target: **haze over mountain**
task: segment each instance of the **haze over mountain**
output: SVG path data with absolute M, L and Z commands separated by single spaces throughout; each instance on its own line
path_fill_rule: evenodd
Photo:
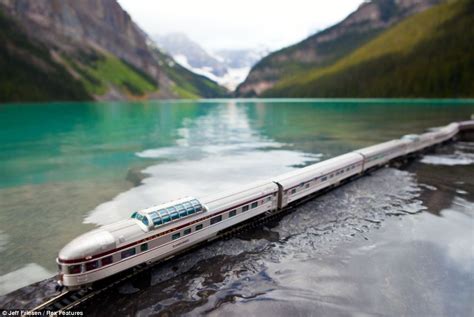
M 327 66 L 374 39 L 384 31 L 411 15 L 421 12 L 441 2 L 441 0 L 373 0 L 364 3 L 354 12 L 341 22 L 318 33 L 292 46 L 277 51 L 262 59 L 251 71 L 245 81 L 237 89 L 237 96 L 261 96 L 281 81 L 286 79 L 300 76 L 313 68 Z
M 172 58 L 159 50 L 115 0 L 91 0 L 85 1 L 63 0 L 0 0 L 0 37 L 3 43 L 0 49 L 0 101 L 30 100 L 35 101 L 40 100 L 119 99 L 213 97 L 225 96 L 226 91 L 207 78 L 195 74 L 176 64 Z
M 245 79 L 252 66 L 270 51 L 264 48 L 248 49 L 225 49 L 210 51 L 205 49 L 186 35 L 182 33 L 170 33 L 163 35 L 155 35 L 153 38 L 159 47 L 166 51 L 181 65 L 194 72 L 205 76 L 228 88 L 228 89 L 233 90 Z
M 139 25 L 149 34 L 184 33 L 207 50 L 215 51 L 222 49 L 254 49 L 262 46 L 274 50 L 295 43 L 308 36 L 312 31 L 323 29 L 340 21 L 357 8 L 365 0 L 333 0 L 329 1 L 293 0 L 229 0 L 225 1 L 207 0 L 194 1 L 184 0 L 162 0 L 158 1 L 142 0 L 117 0 L 121 4 Z

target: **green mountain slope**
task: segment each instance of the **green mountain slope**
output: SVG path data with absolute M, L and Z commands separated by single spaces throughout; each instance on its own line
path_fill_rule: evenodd
M 311 68 L 328 66 L 372 40 L 382 32 L 407 17 L 423 11 L 432 6 L 437 4 L 442 0 L 371 0 L 363 3 L 344 20 L 329 28 L 317 33 L 294 45 L 275 52 L 264 58 L 254 66 L 246 79 L 236 90 L 237 96 L 261 96 L 264 92 L 288 77 L 304 72 Z
M 79 100 L 125 100 L 181 98 L 209 98 L 226 96 L 229 92 L 214 82 L 202 76 L 195 74 L 180 66 L 170 57 L 159 52 L 146 35 L 133 21 L 116 0 L 79 1 L 73 0 L 52 1 L 8 0 L 0 0 L 0 40 L 2 44 L 0 48 L 0 102 Z
M 38 43 L 33 43 L 15 22 L 8 18 L 0 11 L 0 61 L 0 102 L 17 101 L 36 101 L 59 100 L 84 100 L 91 99 L 91 96 L 79 81 L 74 78 L 66 69 L 65 67 L 55 62 L 47 49 Z
M 315 68 L 309 71 L 301 72 L 280 82 L 263 94 L 268 97 L 470 97 L 474 96 L 474 38 L 474 2 L 467 0 L 458 0 L 445 3 L 408 18 L 381 34 L 373 40 L 336 62 L 328 66 Z
M 122 60 L 110 54 L 99 53 L 93 50 L 79 51 L 68 55 L 64 54 L 53 56 L 47 48 L 27 35 L 15 21 L 5 16 L 0 10 L 0 40 L 3 44 L 0 48 L 0 102 L 30 101 L 71 100 L 92 100 L 94 96 L 103 96 L 112 85 L 118 90 L 122 96 L 142 96 L 157 90 L 157 83 L 148 75 Z
M 67 55 L 63 53 L 61 57 L 68 69 L 78 77 L 86 89 L 91 95 L 98 96 L 104 95 L 112 86 L 122 94 L 130 97 L 134 96 L 139 97 L 155 91 L 159 88 L 156 81 L 149 75 L 143 72 L 127 62 L 107 53 L 99 53 L 93 50 L 84 51 L 80 51 Z

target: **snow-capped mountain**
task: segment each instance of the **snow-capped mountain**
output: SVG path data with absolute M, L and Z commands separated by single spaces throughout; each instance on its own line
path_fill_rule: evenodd
M 164 35 L 157 35 L 153 37 L 159 47 L 171 55 L 181 65 L 196 73 L 207 77 L 226 87 L 231 90 L 235 89 L 237 85 L 244 81 L 252 66 L 264 56 L 268 54 L 268 50 L 264 48 L 235 50 L 225 49 L 213 51 L 208 51 L 192 40 L 187 35 L 180 33 L 171 33 Z

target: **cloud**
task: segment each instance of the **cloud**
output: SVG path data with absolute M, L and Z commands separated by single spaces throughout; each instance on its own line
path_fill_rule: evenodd
M 128 11 L 134 20 L 149 34 L 160 34 L 174 32 L 183 32 L 207 48 L 215 49 L 224 48 L 251 48 L 261 45 L 276 49 L 296 42 L 303 39 L 317 30 L 327 27 L 341 20 L 357 8 L 363 0 L 269 0 L 201 0 L 197 1 L 187 0 L 118 0 L 124 9 Z

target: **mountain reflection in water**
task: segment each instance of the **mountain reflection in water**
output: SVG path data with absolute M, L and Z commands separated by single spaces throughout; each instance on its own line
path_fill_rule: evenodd
M 468 101 L 300 100 L 222 100 L 174 102 L 47 104 L 41 105 L 3 105 L 0 109 L 1 141 L 0 215 L 0 295 L 52 276 L 56 268 L 54 260 L 59 249 L 74 237 L 99 225 L 127 217 L 134 210 L 185 195 L 201 195 L 282 173 L 368 145 L 468 118 L 474 111 L 474 105 Z M 211 314 L 290 315 L 356 313 L 398 315 L 468 314 L 473 308 L 468 298 L 473 292 L 472 214 L 473 210 L 473 143 L 466 142 L 446 146 L 401 170 L 384 169 L 305 204 L 279 221 L 259 231 L 212 244 L 152 270 L 149 274 L 105 294 L 83 307 L 88 315 Z M 18 290 L 0 298 L 0 307 L 15 308 L 26 303 L 33 305 L 54 292 L 54 283 L 51 279 Z

